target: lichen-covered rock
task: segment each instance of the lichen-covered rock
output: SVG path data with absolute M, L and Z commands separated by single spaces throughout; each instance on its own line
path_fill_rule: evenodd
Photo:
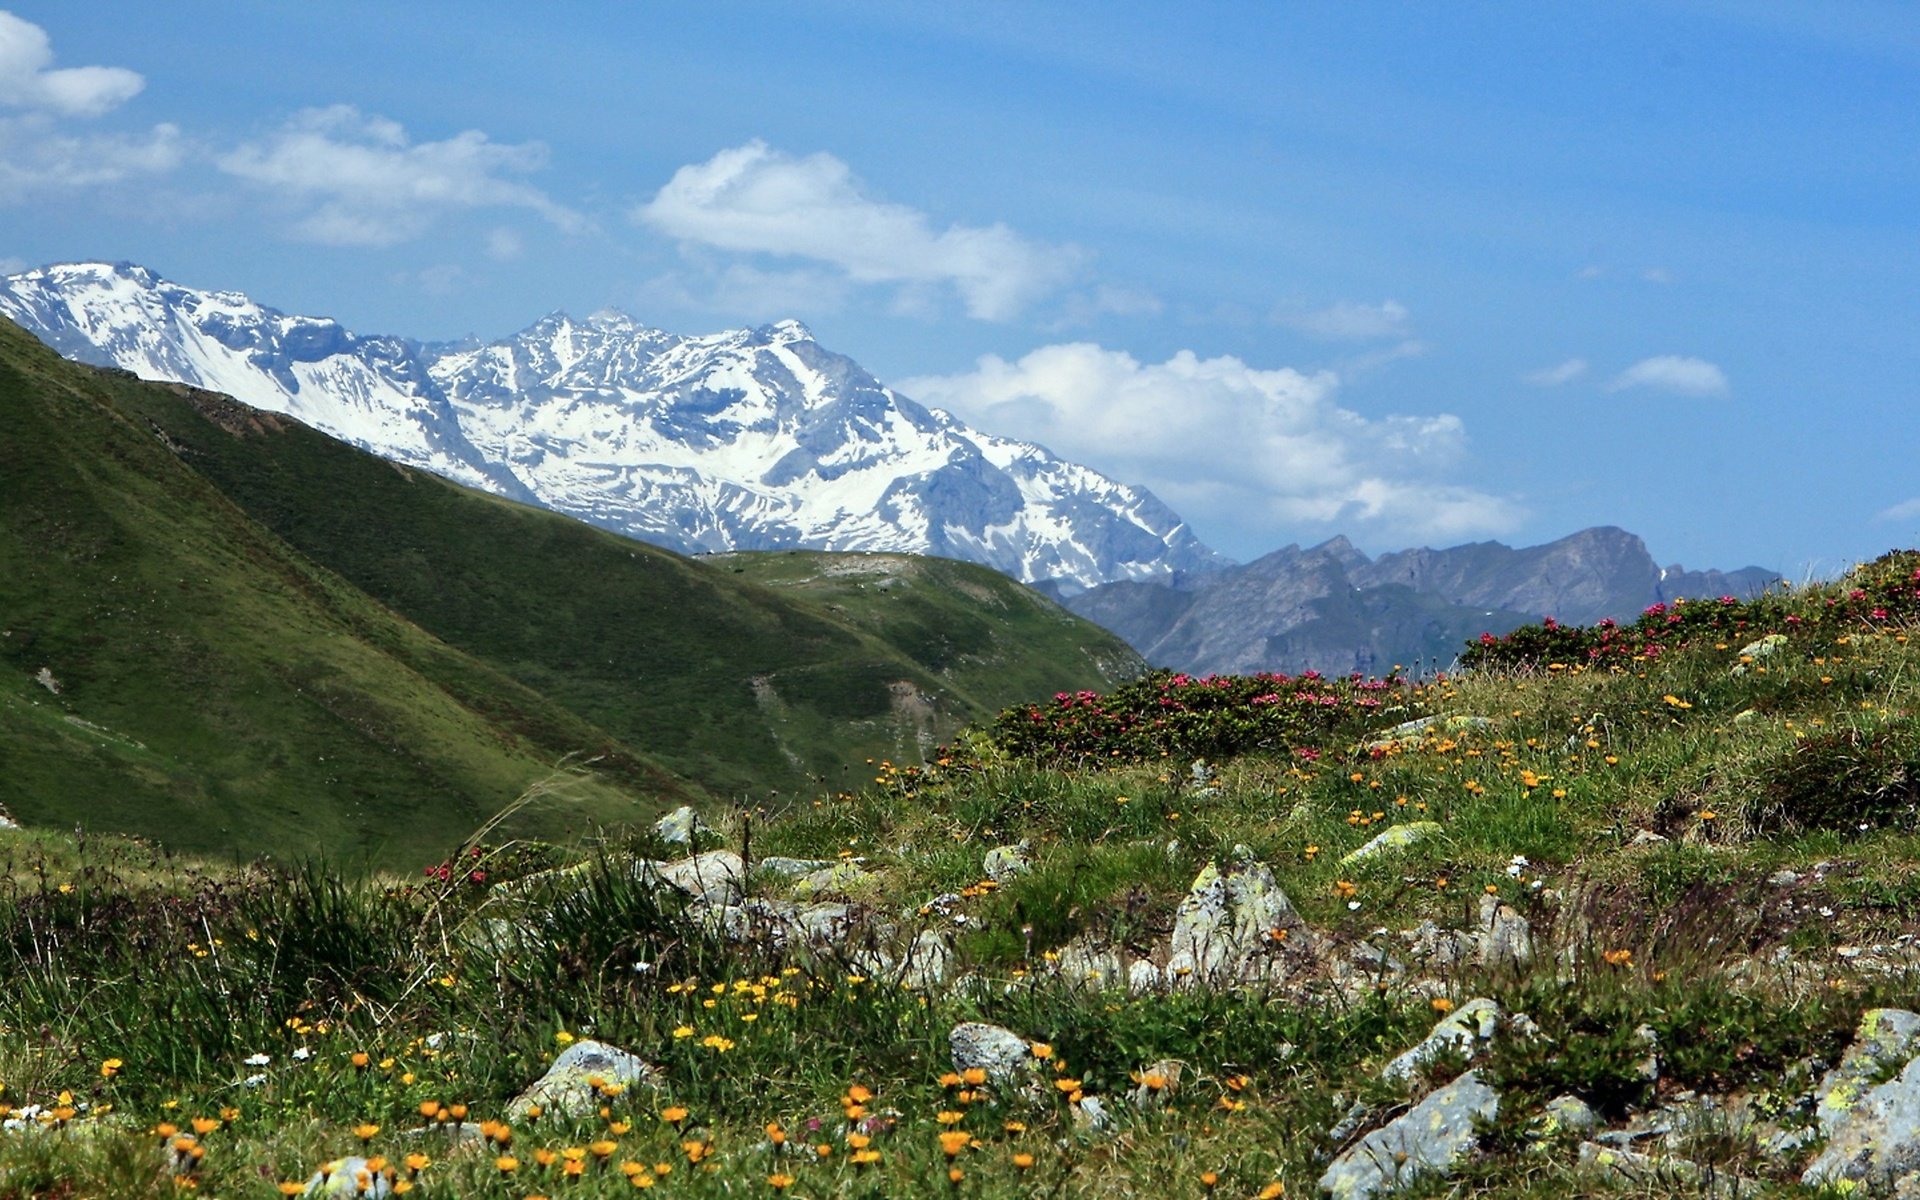
M 1892 1080 L 1867 1090 L 1837 1121 L 1825 1149 L 1803 1173 L 1802 1182 L 1810 1186 L 1836 1185 L 1848 1181 L 1886 1186 L 1920 1172 L 1920 1059 L 1914 1059 Z
M 1536 1127 L 1537 1136 L 1542 1139 L 1585 1138 L 1601 1127 L 1601 1119 L 1592 1107 L 1578 1097 L 1564 1093 L 1547 1102 Z
M 1250 863 L 1224 873 L 1211 862 L 1198 875 L 1177 909 L 1165 972 L 1165 981 L 1174 986 L 1218 986 L 1285 979 L 1301 956 L 1311 956 L 1310 936 L 1303 921 L 1265 864 Z
M 1448 1172 L 1479 1144 L 1479 1127 L 1498 1117 L 1499 1095 L 1475 1072 L 1469 1072 L 1428 1096 L 1401 1117 L 1370 1134 L 1336 1158 L 1317 1183 L 1336 1200 L 1364 1200 L 1406 1186 L 1424 1175 Z
M 982 868 L 987 878 L 997 884 L 1002 883 L 1031 871 L 1030 849 L 1026 841 L 1017 844 L 997 846 L 987 851 L 983 858 Z
M 976 1068 L 985 1070 L 992 1081 L 1007 1082 L 1032 1073 L 1034 1061 L 1030 1044 L 1025 1038 L 1003 1027 L 980 1022 L 964 1022 L 953 1027 L 949 1035 L 950 1056 L 955 1071 L 960 1072 Z
M 1580 1145 L 1579 1163 L 1589 1171 L 1634 1187 L 1637 1195 L 1701 1189 L 1716 1200 L 1739 1200 L 1760 1195 L 1763 1189 L 1759 1181 L 1705 1169 L 1690 1160 L 1645 1154 L 1634 1150 L 1587 1141 Z
M 717 836 L 714 831 L 691 806 L 683 805 L 658 819 L 653 828 L 657 837 L 667 845 L 697 849 L 700 843 Z
M 1864 1012 L 1853 1041 L 1836 1066 L 1823 1077 L 1815 1089 L 1815 1119 L 1822 1133 L 1831 1136 L 1839 1123 L 1855 1108 L 1875 1080 L 1913 1060 L 1920 1051 L 1920 1015 L 1907 1010 L 1879 1008 Z
M 1786 635 L 1779 633 L 1771 633 L 1741 648 L 1738 652 L 1738 658 L 1770 658 L 1788 644 L 1789 639 Z
M 832 895 L 850 896 L 873 890 L 880 877 L 857 863 L 845 860 L 814 869 L 793 880 L 792 889 L 794 896 L 804 898 Z
M 1470 1061 L 1492 1041 L 1498 1031 L 1501 1010 L 1498 1002 L 1488 998 L 1475 998 L 1446 1014 L 1420 1043 L 1392 1059 L 1382 1070 L 1381 1077 L 1387 1081 L 1406 1082 L 1413 1080 L 1426 1066 L 1444 1055 L 1456 1054 Z
M 1366 843 L 1345 855 L 1339 861 L 1341 866 L 1348 866 L 1408 847 L 1425 838 L 1441 832 L 1443 827 L 1436 821 L 1415 821 L 1395 825 L 1376 835 Z
M 613 1084 L 628 1087 L 650 1083 L 658 1076 L 658 1069 L 626 1050 L 593 1040 L 579 1040 L 566 1048 L 539 1079 L 511 1101 L 506 1109 L 509 1119 L 522 1122 L 536 1105 L 545 1113 L 575 1118 L 593 1113 L 602 1101 L 598 1086 Z

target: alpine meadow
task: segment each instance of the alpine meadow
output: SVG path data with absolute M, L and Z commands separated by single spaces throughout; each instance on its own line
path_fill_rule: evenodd
M 690 1200 L 1897 1200 L 1920 1195 L 1920 495 L 1912 469 L 1920 343 L 1920 15 L 1902 4 L 1530 6 L 990 4 L 258 5 L 0 0 L 0 1200 L 600 1200 L 641 1194 Z

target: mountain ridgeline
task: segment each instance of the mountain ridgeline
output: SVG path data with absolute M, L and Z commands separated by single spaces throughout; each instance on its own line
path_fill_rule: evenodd
M 129 264 L 80 263 L 48 267 L 0 278 L 0 311 L 70 358 L 229 394 L 254 407 L 282 413 L 384 457 L 681 552 L 800 548 L 937 555 L 983 563 L 1023 581 L 1057 580 L 1074 589 L 1112 580 L 1162 578 L 1223 563 L 1157 498 L 1028 444 L 980 432 L 891 390 L 850 359 L 826 350 L 796 321 L 691 338 L 653 329 L 611 310 L 580 321 L 558 313 L 495 342 L 426 343 L 399 337 L 355 335 L 332 320 L 284 314 L 237 293 L 196 291 Z
M 537 794 L 504 831 L 555 836 L 639 821 L 684 800 L 754 802 L 860 778 L 868 757 L 916 758 L 924 747 L 1007 704 L 1063 688 L 1111 686 L 1143 665 L 1123 643 L 993 570 L 968 564 L 885 555 L 786 553 L 693 560 L 376 457 L 285 417 L 187 386 L 157 384 L 64 361 L 9 322 L 0 325 L 0 721 L 0 807 L 27 824 L 129 831 L 200 851 L 301 853 L 402 864 L 443 852 L 531 787 Z M 562 762 L 583 765 L 557 789 L 540 787 Z
M 1731 572 L 1658 567 L 1640 538 L 1617 528 L 1597 526 L 1541 546 L 1514 549 L 1497 542 L 1396 552 L 1372 559 L 1341 537 L 1306 550 L 1292 545 L 1247 564 L 1161 582 L 1115 582 L 1063 598 L 1067 607 L 1123 636 L 1151 662 L 1195 673 L 1242 673 L 1267 670 L 1384 674 L 1396 665 L 1448 668 L 1467 641 L 1483 633 L 1501 634 L 1548 615 L 1571 625 L 1633 618 L 1651 604 L 1683 598 L 1752 597 L 1781 580 L 1779 575 L 1754 566 Z

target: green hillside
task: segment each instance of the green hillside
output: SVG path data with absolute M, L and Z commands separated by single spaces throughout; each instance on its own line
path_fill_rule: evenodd
M 185 466 L 123 402 L 135 386 L 65 362 L 9 324 L 0 335 L 0 673 L 0 802 L 22 822 L 150 833 L 174 847 L 245 854 L 300 851 L 345 860 L 410 861 L 454 843 L 573 753 L 597 759 L 596 774 L 522 815 L 522 828 L 553 832 L 637 817 L 697 792 L 586 721 L 386 611 L 345 581 L 303 559 Z
M 1118 640 L 984 567 L 880 556 L 890 583 L 856 602 L 862 583 L 845 573 L 862 555 L 732 555 L 721 563 L 693 560 L 601 531 L 566 517 L 471 491 L 429 474 L 406 470 L 300 425 L 210 393 L 108 377 L 102 386 L 127 417 L 159 431 L 180 458 L 295 548 L 447 643 L 484 660 L 722 796 L 759 799 L 768 790 L 846 779 L 869 758 L 907 757 L 1003 705 L 1065 688 L 1106 686 L 1139 670 L 1139 659 Z M 847 581 L 836 588 L 799 583 L 822 574 Z

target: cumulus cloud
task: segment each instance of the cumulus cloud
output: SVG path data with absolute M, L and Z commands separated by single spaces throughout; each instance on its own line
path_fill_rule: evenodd
M 904 288 L 909 306 L 920 303 L 915 290 L 952 287 L 972 317 L 1005 320 L 1071 281 L 1085 257 L 1075 248 L 1032 242 L 999 223 L 985 227 L 956 224 L 937 230 L 927 213 L 875 198 L 842 160 L 824 152 L 795 158 L 756 140 L 718 153 L 706 162 L 681 167 L 650 201 L 633 210 L 634 219 L 682 242 L 729 252 L 811 260 L 829 267 L 855 283 Z
M 419 235 L 449 211 L 480 208 L 525 208 L 570 232 L 585 227 L 581 217 L 515 177 L 543 168 L 547 150 L 539 143 L 505 144 L 493 142 L 481 131 L 469 130 L 442 141 L 414 142 L 400 124 L 344 105 L 301 111 L 265 140 L 243 144 L 215 160 L 220 170 L 282 196 L 298 213 L 294 231 L 307 240 L 339 245 L 388 246 Z
M 1609 391 L 1618 391 L 1630 388 L 1643 387 L 1691 396 L 1723 396 L 1729 394 L 1730 387 L 1723 371 L 1716 365 L 1695 357 L 1672 355 L 1661 355 L 1641 360 L 1619 374 L 1609 385 Z
M 1348 301 L 1340 301 L 1326 308 L 1314 310 L 1280 309 L 1273 314 L 1274 321 L 1319 339 L 1362 341 L 1406 337 L 1409 330 L 1409 310 L 1398 302 L 1390 299 L 1377 304 Z
M 1529 373 L 1522 377 L 1525 382 L 1535 386 L 1548 387 L 1561 386 L 1585 374 L 1589 365 L 1585 359 L 1575 357 L 1553 366 L 1544 368 Z
M 51 42 L 43 28 L 5 11 L 0 11 L 0 105 L 70 117 L 96 117 L 111 111 L 141 91 L 145 81 L 140 74 L 124 68 L 100 66 L 54 68 Z
M 1336 404 L 1340 380 L 1334 373 L 1255 368 L 1234 357 L 1203 358 L 1183 350 L 1162 363 L 1148 363 L 1089 342 L 1043 346 L 1012 362 L 990 354 L 969 373 L 906 380 L 900 389 L 922 401 L 954 410 L 985 428 L 1039 443 L 1118 478 L 1144 484 L 1201 527 L 1237 529 L 1272 544 L 1297 536 L 1303 525 L 1371 531 L 1385 537 L 1426 540 L 1509 530 L 1521 516 L 1512 501 L 1444 479 L 1465 452 L 1465 430 L 1454 415 L 1366 417 Z

